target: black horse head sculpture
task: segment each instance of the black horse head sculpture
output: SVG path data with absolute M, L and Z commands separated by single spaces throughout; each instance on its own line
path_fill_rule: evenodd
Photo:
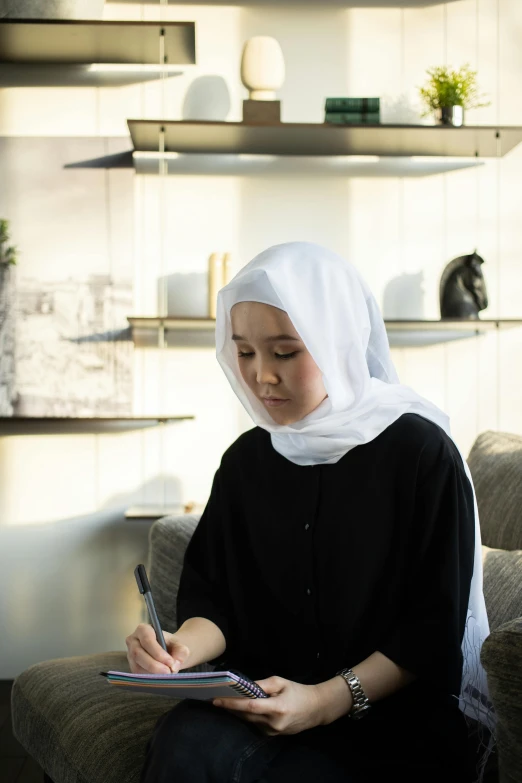
M 474 251 L 472 254 L 458 257 L 452 260 L 445 268 L 441 277 L 439 293 L 440 293 L 440 302 L 441 318 L 455 319 L 459 318 L 468 319 L 479 319 L 478 312 L 488 307 L 488 300 L 485 282 L 481 268 L 485 260 Z

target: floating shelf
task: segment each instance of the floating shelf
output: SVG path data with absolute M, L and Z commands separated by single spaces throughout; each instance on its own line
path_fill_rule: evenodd
M 187 330 L 208 331 L 215 331 L 216 319 L 210 318 L 184 317 L 138 316 L 132 316 L 127 319 L 132 328 L 151 328 L 156 329 L 162 327 L 172 330 L 183 331 Z
M 321 6 L 343 8 L 385 8 L 404 7 L 417 8 L 431 6 L 442 3 L 440 0 L 322 0 Z M 288 7 L 296 6 L 317 7 L 317 0 L 281 0 L 183 0 L 183 5 L 224 5 L 241 7 L 256 6 L 273 6 L 280 7 L 284 5 Z M 111 3 L 120 3 L 125 2 L 132 3 L 159 4 L 161 0 L 106 0 Z M 457 0 L 445 0 L 445 2 L 454 2 Z
M 419 347 L 446 342 L 472 338 L 497 329 L 503 330 L 522 326 L 522 319 L 479 319 L 475 320 L 453 319 L 425 320 L 403 320 L 385 319 L 390 347 Z
M 69 164 L 63 168 L 134 168 L 137 174 L 156 175 L 165 173 L 171 175 L 204 175 L 266 177 L 288 174 L 294 177 L 309 176 L 334 177 L 423 177 L 463 169 L 483 166 L 484 162 L 475 158 L 397 157 L 317 156 L 282 157 L 259 155 L 215 155 L 171 153 L 164 158 L 153 152 L 134 152 L 130 150 Z M 167 165 L 160 170 L 160 163 L 164 159 Z
M 11 87 L 116 87 L 159 80 L 165 72 L 166 79 L 183 75 L 183 71 L 169 68 L 168 70 L 158 65 L 131 65 L 110 67 L 102 65 L 49 65 L 0 63 L 0 88 Z
M 232 155 L 226 154 L 216 155 L 171 153 L 172 157 L 161 158 L 158 154 L 150 152 L 138 152 L 131 155 L 136 174 L 156 175 L 164 173 L 170 175 L 199 175 L 240 176 L 259 177 L 289 175 L 296 177 L 304 176 L 349 177 L 421 177 L 485 165 L 482 161 L 472 158 L 405 157 L 341 156 L 303 156 L 283 157 L 268 155 Z M 166 165 L 160 169 L 161 160 L 165 160 Z
M 164 506 L 159 504 L 139 505 L 129 507 L 125 512 L 125 518 L 130 519 L 139 519 L 154 520 L 171 515 L 180 516 L 186 513 L 195 513 L 197 511 L 186 512 L 184 504 L 172 505 L 168 505 Z M 201 513 L 199 507 L 197 513 Z
M 148 428 L 163 424 L 194 419 L 193 415 L 186 416 L 144 417 L 104 417 L 88 418 L 56 417 L 26 417 L 22 416 L 0 417 L 0 436 L 15 435 L 64 434 L 91 434 L 128 431 Z
M 0 20 L 0 87 L 15 86 L 116 86 L 157 79 L 164 73 L 166 77 L 180 75 L 179 64 L 195 64 L 195 22 L 142 22 L 51 20 Z
M 522 126 L 467 126 L 458 128 L 434 125 L 398 125 L 392 124 L 339 126 L 326 123 L 282 123 L 275 125 L 256 125 L 237 122 L 140 120 L 131 119 L 127 121 L 135 152 L 170 152 L 206 154 L 300 156 L 333 156 L 366 155 L 390 157 L 402 156 L 475 157 L 502 157 L 522 141 Z
M 171 515 L 180 516 L 186 514 L 201 514 L 205 508 L 205 504 L 178 504 L 168 505 L 156 504 L 138 505 L 130 507 L 125 511 L 125 518 L 130 519 L 136 519 L 155 520 Z M 187 506 L 193 506 L 189 509 Z
M 434 344 L 473 337 L 495 329 L 504 329 L 522 326 L 522 319 L 498 319 L 470 320 L 448 319 L 440 320 L 385 319 L 390 347 L 413 347 Z M 136 317 L 129 317 L 128 321 L 132 328 L 133 339 L 137 347 L 190 347 L 210 348 L 215 347 L 215 319 L 206 318 Z
M 165 506 L 157 505 L 145 505 L 129 507 L 125 512 L 125 518 L 130 519 L 141 519 L 154 520 L 171 515 L 184 515 L 184 506 L 180 504 L 178 505 Z
M 136 347 L 148 348 L 157 347 L 215 348 L 215 319 L 205 318 L 171 318 L 149 317 L 127 317 L 132 330 L 132 338 Z
M 407 319 L 384 319 L 388 330 L 399 331 L 404 331 L 413 328 L 417 330 L 437 330 L 439 331 L 457 329 L 469 332 L 478 332 L 490 331 L 496 329 L 504 329 L 522 326 L 522 319 L 508 318 L 510 319 L 441 319 L 433 320 L 425 319 L 421 320 Z

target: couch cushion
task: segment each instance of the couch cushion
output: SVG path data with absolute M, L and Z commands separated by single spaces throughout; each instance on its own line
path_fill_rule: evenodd
M 522 436 L 505 432 L 487 431 L 477 436 L 467 459 L 476 492 L 482 540 L 486 546 L 509 550 L 522 549 Z
M 522 617 L 498 628 L 489 635 L 482 646 L 481 659 L 487 674 L 489 690 L 495 709 L 497 718 L 496 737 L 499 751 L 500 767 L 500 780 L 504 783 L 520 783 L 522 767 Z
M 168 516 L 155 521 L 149 531 L 149 552 L 147 570 L 157 612 L 162 629 L 173 633 L 177 629 L 176 608 L 176 600 L 186 547 L 195 529 L 201 514 L 185 514 L 178 516 Z
M 522 617 L 522 550 L 507 551 L 498 549 L 493 549 L 483 545 L 482 547 L 484 578 L 484 594 L 491 631 L 494 630 L 505 623 Z
M 99 675 L 100 671 L 117 670 L 130 671 L 125 652 L 118 651 L 91 655 L 49 660 L 29 667 L 14 680 L 11 698 L 13 732 L 20 743 L 56 783 L 138 783 L 145 756 L 147 742 L 159 717 L 181 700 L 147 693 L 138 695 L 121 691 Z

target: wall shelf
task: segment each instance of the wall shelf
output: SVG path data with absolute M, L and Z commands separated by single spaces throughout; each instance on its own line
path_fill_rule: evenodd
M 368 156 L 301 156 L 285 157 L 258 155 L 198 154 L 173 154 L 164 158 L 153 152 L 134 152 L 130 149 L 123 152 L 68 164 L 64 168 L 133 168 L 137 174 L 156 175 L 165 173 L 169 175 L 203 175 L 265 177 L 286 175 L 308 177 L 312 176 L 333 177 L 421 177 L 469 168 L 484 166 L 484 162 L 475 158 L 425 157 L 383 157 L 375 158 Z M 160 164 L 163 159 L 167 165 L 160 170 Z
M 26 417 L 22 416 L 0 417 L 0 436 L 13 435 L 68 434 L 90 434 L 123 432 L 148 428 L 179 421 L 190 420 L 195 418 L 192 414 L 187 416 L 135 417 L 107 417 L 85 418 L 59 417 Z
M 118 86 L 160 78 L 163 73 L 168 77 L 180 75 L 179 64 L 195 64 L 195 22 L 142 22 L 51 20 L 2 20 L 0 24 L 0 87 L 18 86 Z
M 140 348 L 175 347 L 198 348 L 215 348 L 215 319 L 207 318 L 171 318 L 149 317 L 127 317 L 132 331 L 132 338 L 136 347 Z
M 173 157 L 164 157 L 166 164 L 160 171 L 161 157 L 153 152 L 140 152 L 132 154 L 132 160 L 137 174 L 155 175 L 163 174 L 174 175 L 206 175 L 262 177 L 288 175 L 295 177 L 325 176 L 331 177 L 421 177 L 485 165 L 482 161 L 472 158 L 406 157 L 380 157 L 366 156 L 362 158 L 355 156 L 305 156 L 281 157 L 269 155 L 189 154 L 175 153 Z
M 187 317 L 185 318 L 153 316 L 130 316 L 127 319 L 132 328 L 151 328 L 156 329 L 162 326 L 170 330 L 184 331 L 186 330 L 211 331 L 215 330 L 216 320 L 210 317 L 206 318 Z
M 165 70 L 158 65 L 131 65 L 120 67 L 115 67 L 88 65 L 60 65 L 16 64 L 0 62 L 0 88 L 16 87 L 117 87 L 159 80 Z M 165 73 L 166 78 L 170 78 L 183 75 L 183 71 L 169 69 Z
M 522 327 L 522 319 L 442 320 L 384 319 L 391 347 L 414 347 L 435 344 L 474 337 L 492 330 Z M 133 340 L 137 347 L 170 347 L 215 348 L 215 320 L 210 318 L 144 317 L 127 317 L 132 329 Z
M 170 505 L 151 504 L 147 505 L 136 505 L 128 508 L 125 512 L 125 518 L 135 520 L 156 520 L 169 515 L 181 516 L 186 513 L 184 504 Z
M 185 514 L 202 514 L 206 504 L 199 504 L 193 503 L 183 504 L 179 503 L 170 505 L 156 504 L 136 505 L 128 508 L 125 512 L 125 518 L 133 520 L 156 520 L 169 515 L 181 516 Z
M 419 347 L 477 337 L 493 330 L 502 330 L 522 326 L 522 319 L 490 319 L 466 320 L 462 319 L 416 320 L 385 319 L 390 347 Z
M 505 319 L 439 319 L 435 320 L 425 319 L 420 320 L 408 319 L 385 319 L 385 323 L 388 329 L 395 331 L 404 331 L 413 328 L 417 330 L 428 331 L 435 330 L 440 331 L 458 329 L 463 331 L 472 332 L 481 332 L 490 331 L 496 329 L 504 329 L 522 326 L 522 319 L 510 318 Z
M 138 505 L 130 507 L 125 511 L 125 519 L 137 519 L 154 520 L 171 515 L 184 515 L 184 507 L 182 504 L 166 506 L 163 506 L 159 504 L 153 504 L 149 505 Z
M 477 158 L 502 157 L 522 141 L 522 126 L 467 126 L 459 128 L 443 126 L 386 124 L 341 126 L 324 123 L 281 123 L 277 125 L 253 125 L 240 122 L 138 120 L 130 118 L 127 122 L 135 152 L 167 152 L 209 154 L 232 154 L 294 156 L 331 156 L 366 155 L 390 157 L 401 156 L 425 156 Z
M 322 0 L 321 7 L 346 8 L 393 8 L 397 7 L 414 8 L 419 8 L 441 4 L 441 0 Z M 183 0 L 183 5 L 224 5 L 241 7 L 256 6 L 275 6 L 279 8 L 283 5 L 290 7 L 317 7 L 317 0 Z M 111 3 L 142 3 L 159 5 L 161 0 L 105 0 Z M 449 3 L 457 0 L 444 0 Z

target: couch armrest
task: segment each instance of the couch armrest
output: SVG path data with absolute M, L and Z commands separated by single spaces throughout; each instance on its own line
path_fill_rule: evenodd
M 164 517 L 154 522 L 149 531 L 149 547 L 147 569 L 158 617 L 162 628 L 172 633 L 177 629 L 176 600 L 185 552 L 186 548 L 200 518 L 200 514 L 184 514 L 184 515 Z
M 502 625 L 488 636 L 482 647 L 481 660 L 486 671 L 491 699 L 495 709 L 497 721 L 497 738 L 499 757 L 499 783 L 519 783 L 522 778 L 522 616 Z
M 177 595 L 185 551 L 200 518 L 200 513 L 164 517 L 154 522 L 149 531 L 149 549 L 147 561 L 147 570 L 157 612 L 161 627 L 166 631 L 173 632 L 177 629 L 176 602 Z M 182 670 L 188 672 L 202 672 L 214 670 L 214 666 L 204 663 Z
M 490 547 L 511 550 L 522 549 L 522 527 L 520 523 L 520 510 L 522 503 L 522 435 L 518 434 L 494 431 L 485 431 L 477 436 L 468 456 L 467 462 L 472 475 L 478 506 L 482 539 L 482 543 Z

